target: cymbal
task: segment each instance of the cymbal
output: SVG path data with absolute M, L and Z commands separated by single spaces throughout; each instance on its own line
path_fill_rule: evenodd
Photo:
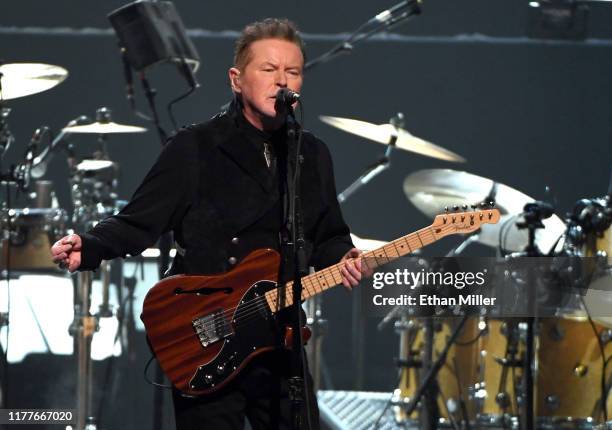
M 451 151 L 417 137 L 402 128 L 397 128 L 391 124 L 387 123 L 379 125 L 363 121 L 353 119 L 322 115 L 318 117 L 325 123 L 339 129 L 365 138 L 383 144 L 388 144 L 392 136 L 397 135 L 397 139 L 395 145 L 397 148 L 430 157 L 455 162 L 465 162 L 466 160 L 461 156 Z
M 450 207 L 476 204 L 488 198 L 495 182 L 489 179 L 465 172 L 448 169 L 428 169 L 415 172 L 407 176 L 404 181 L 404 192 L 408 199 L 422 212 L 429 217 L 434 217 L 446 206 Z M 516 225 L 525 204 L 535 200 L 521 192 L 503 184 L 497 182 L 494 200 L 502 215 L 499 223 L 483 225 L 479 233 L 478 241 L 488 246 L 497 247 L 500 243 L 500 232 L 503 248 L 512 251 L 522 251 L 527 244 L 527 230 L 519 230 Z M 563 234 L 566 228 L 564 222 L 556 215 L 542 221 L 546 228 L 536 230 L 536 243 L 541 251 L 545 253 L 549 252 L 556 242 Z
M 389 243 L 387 242 L 374 239 L 362 238 L 352 233 L 350 235 L 352 240 L 355 247 L 363 251 L 371 251 L 379 248 Z
M 63 128 L 62 131 L 67 133 L 84 134 L 111 134 L 134 133 L 141 133 L 146 131 L 146 128 L 135 126 L 119 124 L 111 121 L 112 122 L 95 122 L 90 124 L 71 126 Z
M 109 168 L 115 165 L 115 163 L 109 160 L 86 159 L 82 161 L 76 166 L 77 170 L 90 172 L 102 170 Z
M 52 88 L 65 80 L 68 75 L 68 71 L 60 66 L 38 63 L 10 63 L 8 64 L 0 65 L 0 82 L 2 90 L 0 93 L 0 100 L 9 100 L 34 94 L 45 91 Z

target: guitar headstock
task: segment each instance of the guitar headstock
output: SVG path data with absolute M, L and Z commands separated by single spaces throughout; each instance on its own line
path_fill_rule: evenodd
M 463 211 L 459 211 L 459 207 L 455 207 L 453 211 L 446 209 L 445 213 L 436 216 L 431 226 L 433 232 L 437 239 L 452 234 L 462 234 L 471 233 L 477 230 L 484 224 L 495 224 L 499 222 L 501 215 L 499 209 L 483 205 L 479 208 L 474 206 L 472 211 L 465 210 L 467 206 L 462 207 Z

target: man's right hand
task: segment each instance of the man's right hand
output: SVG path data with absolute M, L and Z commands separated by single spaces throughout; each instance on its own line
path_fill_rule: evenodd
M 51 254 L 53 262 L 59 264 L 61 268 L 66 268 L 71 272 L 77 271 L 81 263 L 81 254 L 82 240 L 80 236 L 76 234 L 72 234 L 67 236 L 66 236 L 54 243 L 51 249 Z

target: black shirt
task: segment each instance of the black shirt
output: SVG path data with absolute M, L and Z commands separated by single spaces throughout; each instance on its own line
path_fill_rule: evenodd
M 220 273 L 228 270 L 252 251 L 259 248 L 278 248 L 282 211 L 280 187 L 276 169 L 268 168 L 263 152 L 263 142 L 271 142 L 277 155 L 282 152 L 285 131 L 281 129 L 271 134 L 265 133 L 252 126 L 243 116 L 240 107 L 234 102 L 229 110 L 204 123 L 181 130 L 166 144 L 156 162 L 134 194 L 131 201 L 120 213 L 101 222 L 89 232 L 81 235 L 83 242 L 81 270 L 92 270 L 105 260 L 128 254 L 137 255 L 154 244 L 159 236 L 166 231 L 173 231 L 175 239 L 186 254 L 174 259 L 172 273 Z M 304 226 L 309 263 L 317 268 L 323 268 L 336 263 L 353 246 L 337 201 L 330 153 L 325 144 L 305 130 L 302 145 L 303 160 L 301 182 Z

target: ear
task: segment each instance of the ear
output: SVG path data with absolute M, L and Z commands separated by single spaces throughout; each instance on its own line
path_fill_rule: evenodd
M 240 76 L 240 70 L 235 67 L 233 67 L 229 69 L 228 74 L 231 87 L 233 92 L 236 93 L 241 93 Z

